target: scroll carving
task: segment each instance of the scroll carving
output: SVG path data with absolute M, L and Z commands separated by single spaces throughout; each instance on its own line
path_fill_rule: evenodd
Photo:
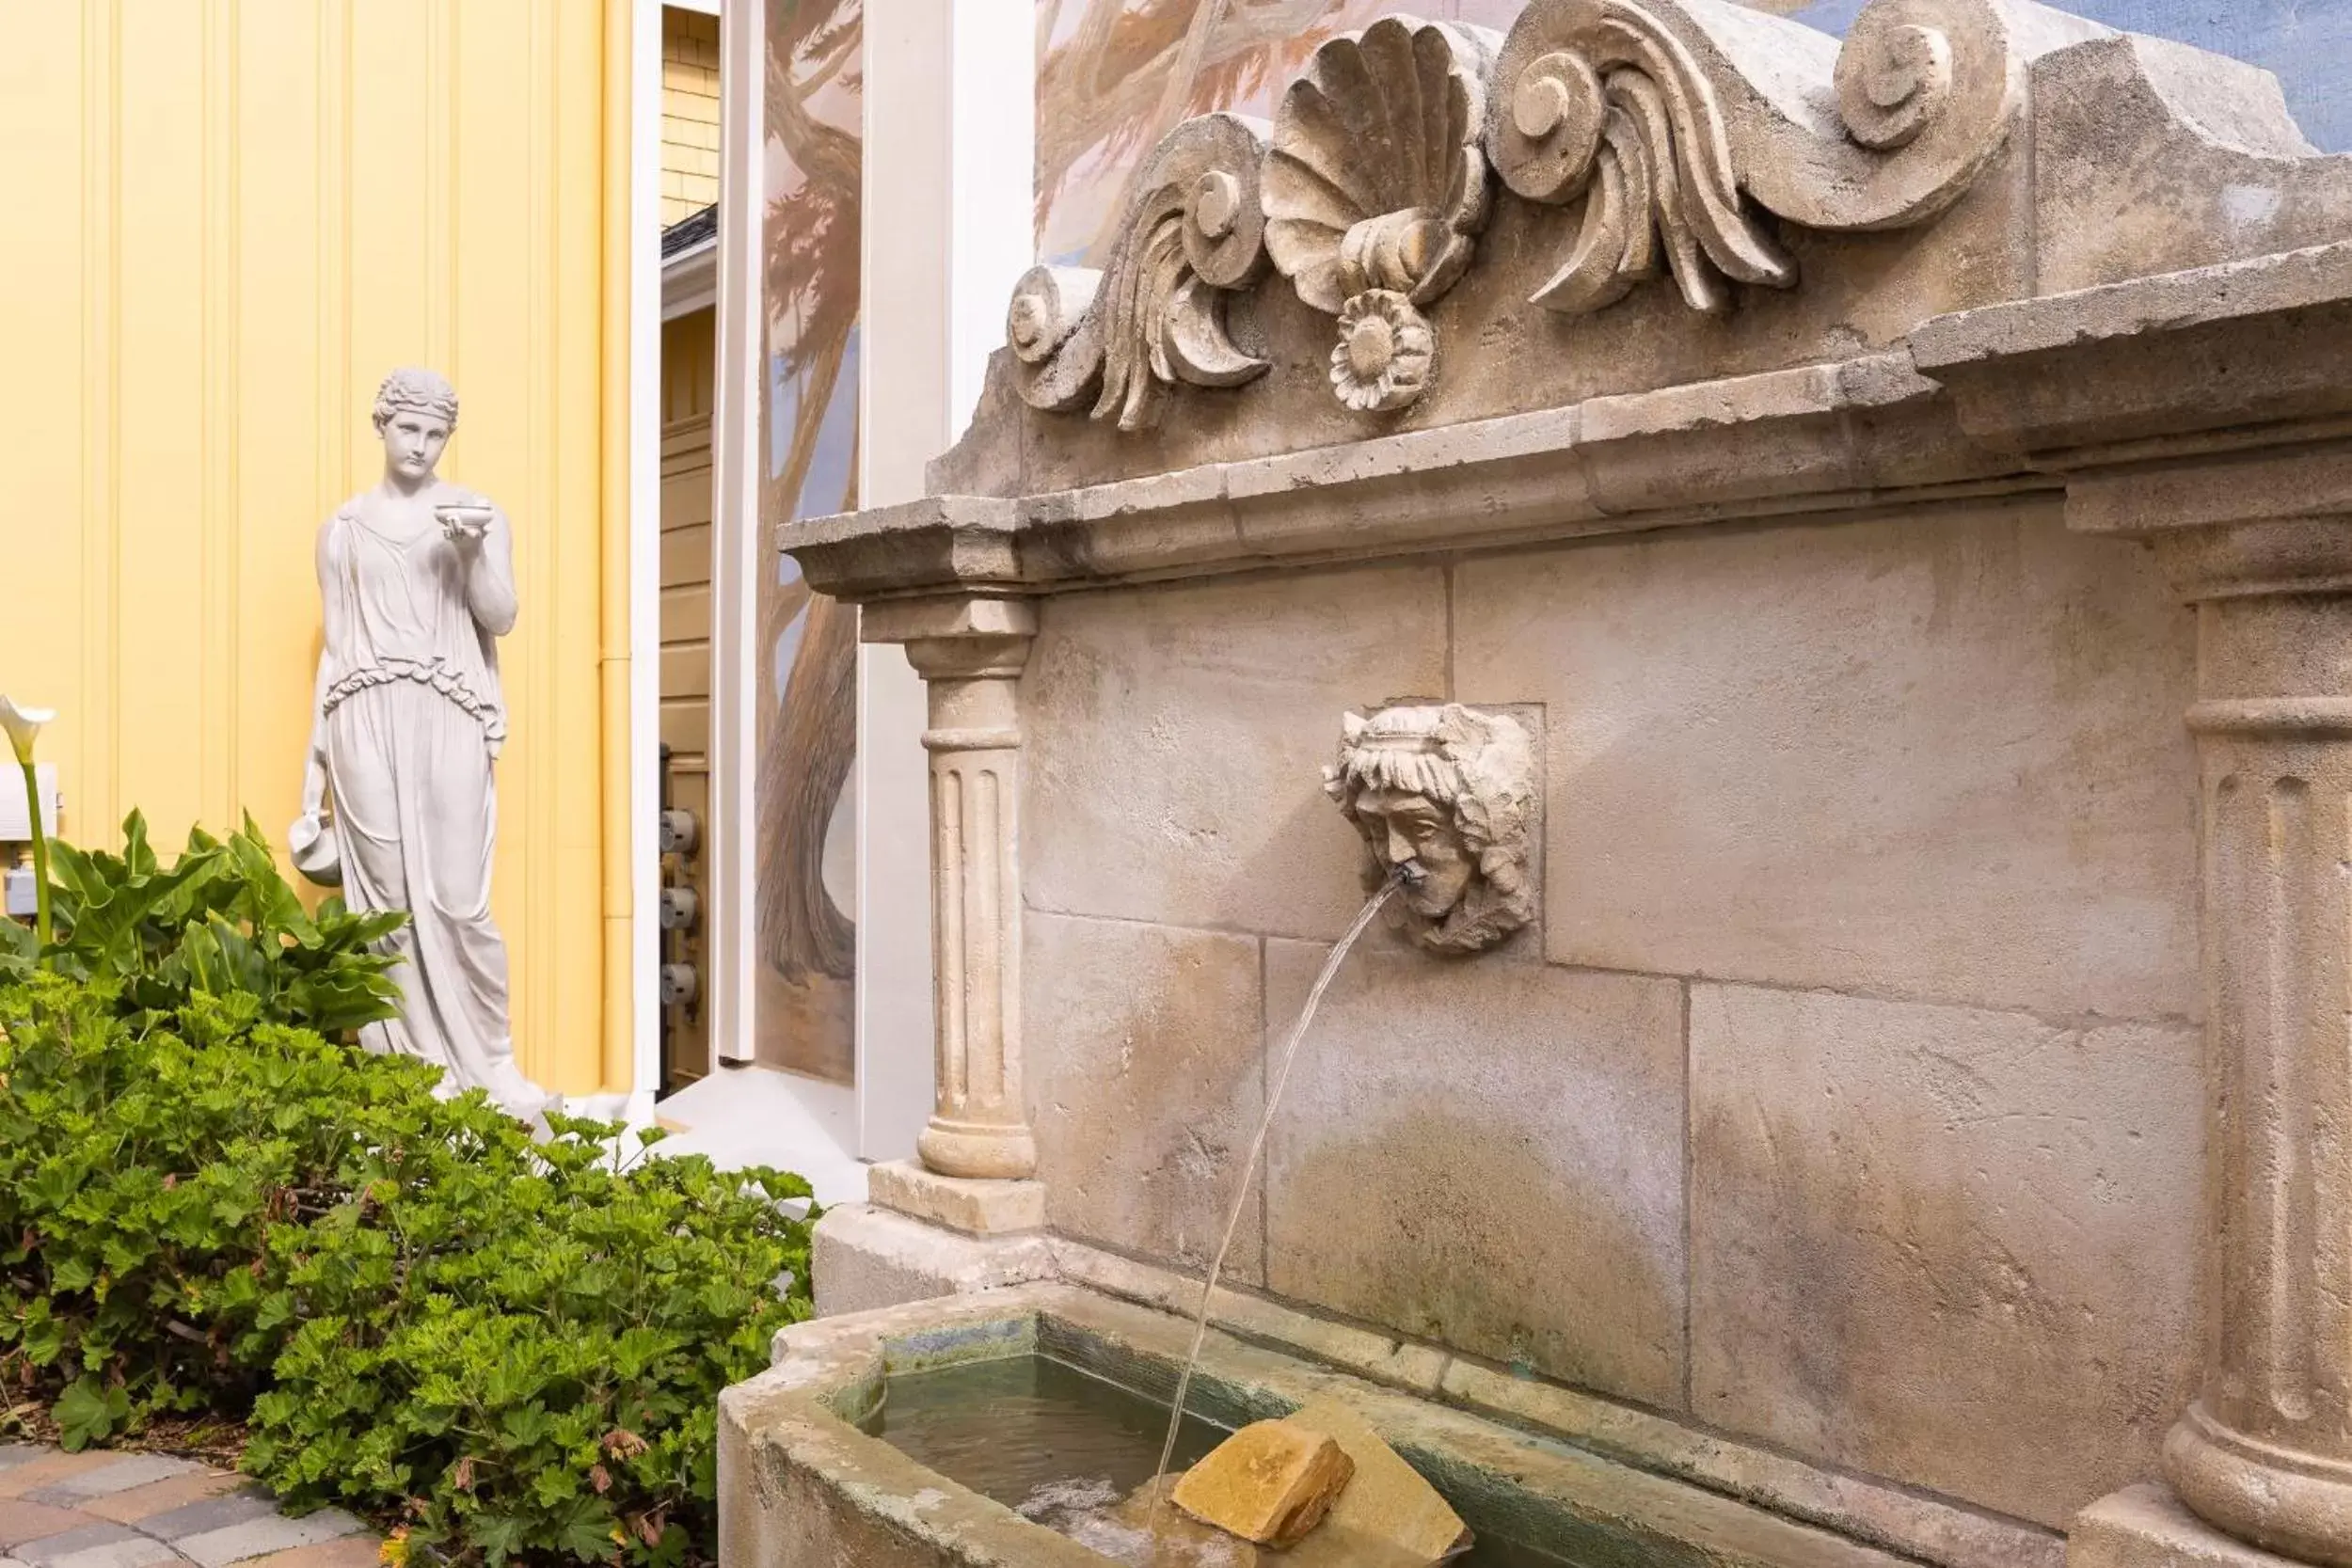
M 1798 275 L 1766 214 L 1816 230 L 1899 229 L 1934 216 L 1956 199 L 2002 144 L 2022 103 L 2024 76 L 2002 0 L 1872 0 L 1841 46 L 1819 31 L 1717 0 L 1534 0 L 1510 30 L 1495 71 L 1487 118 L 1487 152 L 1508 188 L 1534 201 L 1584 203 L 1580 230 L 1564 261 L 1531 298 L 1560 312 L 1587 313 L 1616 302 L 1641 281 L 1667 271 L 1692 309 L 1717 313 L 1730 305 L 1729 282 L 1790 288 Z
M 1183 123 L 1152 152 L 1106 270 L 1033 267 L 1016 286 L 1007 325 L 1023 396 L 1035 408 L 1088 413 L 1131 431 L 1154 423 L 1174 387 L 1237 387 L 1270 368 L 1228 325 L 1229 303 L 1272 262 L 1308 306 L 1337 320 L 1328 377 L 1339 399 L 1359 412 L 1402 410 L 1423 396 L 1439 366 L 1438 330 L 1426 312 L 1470 268 L 1492 202 L 1490 172 L 1532 202 L 1581 205 L 1575 240 L 1532 300 L 1562 313 L 1597 311 L 1662 273 L 1694 310 L 1726 310 L 1736 283 L 1788 289 L 1799 279 L 1778 224 L 1831 230 L 1886 230 L 1922 223 L 1956 201 L 2002 146 L 2023 104 L 2027 57 L 2105 29 L 2016 0 L 1870 0 L 1844 40 L 1725 0 L 1533 0 L 1508 33 L 1393 16 L 1323 45 L 1284 94 L 1272 127 L 1217 113 Z
M 1436 363 L 1436 333 L 1420 309 L 1443 295 L 1467 270 L 1489 210 L 1489 182 L 1484 146 L 1486 80 L 1498 37 L 1486 29 L 1391 17 L 1323 46 L 1281 100 L 1263 173 L 1267 248 L 1304 303 L 1340 320 L 1340 341 L 1331 353 L 1330 380 L 1341 401 L 1360 411 L 1406 407 L 1424 392 Z
M 1212 114 L 1185 121 L 1160 143 L 1142 177 L 1107 270 L 1034 266 L 1016 285 L 1008 316 L 1008 339 L 1019 365 L 1021 394 L 1031 406 L 1057 411 L 1087 410 L 1131 432 L 1156 423 L 1168 389 L 1179 384 L 1230 388 L 1263 374 L 1269 363 L 1234 343 L 1224 314 L 1230 291 L 1244 287 L 1263 269 L 1265 217 L 1259 201 L 1258 165 L 1265 144 L 1259 123 L 1230 114 Z

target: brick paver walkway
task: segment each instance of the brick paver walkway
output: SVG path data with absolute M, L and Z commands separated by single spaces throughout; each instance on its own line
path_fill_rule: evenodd
M 203 1568 L 375 1568 L 378 1542 L 360 1521 L 336 1509 L 295 1518 L 282 1515 L 269 1496 L 237 1476 L 168 1456 L 104 1451 L 70 1454 L 49 1447 L 0 1445 L 0 1568 L 141 1568 L 193 1562 Z

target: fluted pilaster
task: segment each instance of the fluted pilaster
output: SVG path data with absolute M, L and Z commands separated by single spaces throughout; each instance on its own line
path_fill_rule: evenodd
M 2201 1394 L 2168 1436 L 2164 1467 L 2180 1498 L 2211 1524 L 2250 1544 L 2312 1563 L 2352 1566 L 2352 461 L 2321 448 L 2297 456 L 2140 474 L 2080 487 L 2074 503 L 2079 526 L 2151 538 L 2198 620 L 2198 699 L 2185 718 L 2198 741 L 2202 807 L 2203 968 L 2207 1004 L 2207 1273 L 2210 1329 Z
M 1025 1180 L 1036 1170 L 1036 1148 L 1024 1107 L 1020 1004 L 1022 939 L 1019 823 L 1021 736 L 1018 684 L 1035 629 L 1034 608 L 1023 600 L 969 598 L 881 607 L 868 612 L 867 639 L 899 641 L 927 686 L 932 882 L 936 1108 L 917 1145 L 924 1167 L 935 1175 L 968 1180 Z

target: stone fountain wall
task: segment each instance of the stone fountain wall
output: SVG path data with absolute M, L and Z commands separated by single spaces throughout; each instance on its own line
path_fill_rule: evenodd
M 1375 933 L 1332 992 L 1280 1106 L 1230 1278 L 1313 1317 L 1616 1402 L 1647 1461 L 1953 1568 L 2015 1563 L 2143 1564 L 2352 1561 L 2352 1180 L 2335 1131 L 2352 1117 L 2343 837 L 2352 680 L 2352 161 L 2312 153 L 2262 71 L 2010 0 L 1876 0 L 1844 44 L 1712 0 L 1537 0 L 1505 38 L 1393 19 L 1320 53 L 1271 127 L 1214 116 L 1180 126 L 1152 156 L 1105 274 L 1040 268 L 1022 285 L 974 432 L 934 469 L 933 499 L 785 531 L 812 583 L 865 604 L 867 640 L 902 642 L 931 683 L 942 1096 L 921 1168 L 876 1175 L 878 1201 L 944 1228 L 892 1239 L 894 1279 L 980 1283 L 1060 1268 L 1050 1246 L 1196 1272 L 1213 1248 L 1284 1028 L 1360 897 L 1365 846 L 1320 787 L 1344 713 L 1406 698 L 1509 710 L 1538 736 L 1537 922 L 1489 954 L 1449 959 Z M 975 1243 L 1000 1247 L 977 1272 L 908 1261 Z M 854 1213 L 828 1221 L 836 1259 L 864 1244 Z
M 1262 1212 L 1246 1222 L 1232 1275 L 1284 1297 L 2051 1524 L 2153 1465 L 2162 1433 L 2193 1390 L 2201 1102 L 2194 755 L 2178 716 L 2193 697 L 2193 626 L 2144 553 L 2068 534 L 2053 504 L 1962 503 L 1929 515 L 1765 530 L 1735 526 L 1518 553 L 1053 598 L 1024 679 L 1026 1082 L 1049 1220 L 1061 1233 L 1195 1268 L 1207 1261 L 1261 1107 L 1266 1061 L 1358 901 L 1360 843 L 1319 788 L 1343 711 L 1399 695 L 1534 706 L 1544 736 L 1541 926 L 1480 959 L 1434 958 L 1378 933 L 1331 992 L 1273 1124 Z

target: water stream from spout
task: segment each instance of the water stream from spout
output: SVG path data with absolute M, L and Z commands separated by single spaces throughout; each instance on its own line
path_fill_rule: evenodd
M 1225 1228 L 1203 1282 L 1189 1354 L 1176 1385 L 1168 1429 L 1150 1492 L 1152 1529 L 1155 1542 L 1161 1533 L 1167 1496 L 1165 1481 L 1179 1440 L 1190 1386 L 1204 1344 L 1213 1297 L 1243 1214 L 1272 1123 L 1301 1041 L 1315 1016 L 1325 992 L 1352 947 L 1386 902 L 1403 887 L 1403 877 L 1393 874 L 1365 904 L 1351 926 L 1334 946 L 1287 1038 L 1268 1087 L 1261 1121 L 1243 1164 Z

